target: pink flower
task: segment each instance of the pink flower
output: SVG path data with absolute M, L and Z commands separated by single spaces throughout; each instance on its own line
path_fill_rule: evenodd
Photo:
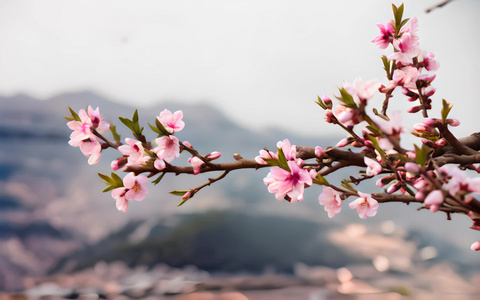
M 328 213 L 328 218 L 332 218 L 341 211 L 342 203 L 340 196 L 342 194 L 333 189 L 327 186 L 325 186 L 324 185 L 322 194 L 319 195 L 318 200 L 320 205 L 324 206 L 324 210 Z
M 377 24 L 377 28 L 378 26 L 381 34 L 371 41 L 376 44 L 380 49 L 384 49 L 387 48 L 391 41 L 395 33 L 395 29 L 393 28 L 392 21 L 384 24 Z
M 344 82 L 343 86 L 348 93 L 353 97 L 355 102 L 358 106 L 361 102 L 365 102 L 373 97 L 378 90 L 381 84 L 378 80 L 374 79 L 375 80 L 364 81 L 360 78 L 355 78 L 352 83 Z M 361 101 L 358 101 L 354 98 L 357 98 Z
M 431 52 L 429 52 L 425 51 L 424 53 L 423 51 L 423 64 L 426 69 L 426 70 L 431 71 L 433 72 L 438 70 L 439 68 L 439 63 L 434 59 L 435 55 Z
M 101 145 L 96 138 L 92 137 L 91 138 L 80 143 L 79 147 L 81 151 L 85 156 L 89 158 L 88 160 L 88 164 L 91 165 L 96 164 L 100 160 L 102 148 Z
M 90 105 L 89 105 L 87 109 L 88 111 L 88 115 L 91 120 L 92 128 L 99 132 L 100 133 L 104 133 L 108 131 L 110 127 L 110 123 L 106 122 L 101 121 L 106 117 L 101 117 L 98 106 L 94 111 Z
M 282 141 L 277 142 L 277 148 L 282 150 L 287 160 L 295 160 L 296 158 L 296 147 L 295 145 L 291 145 L 290 141 L 287 139 L 285 139 Z
M 268 175 L 264 178 L 264 182 L 268 187 L 268 191 L 271 193 L 275 193 L 276 200 L 281 200 L 288 196 L 291 200 L 292 204 L 297 202 L 303 200 L 303 194 L 305 185 L 310 186 L 312 183 L 312 175 L 306 170 L 299 167 L 295 161 L 287 161 L 290 172 L 279 167 L 273 167 Z
M 366 175 L 369 176 L 375 176 L 379 174 L 382 170 L 382 166 L 375 160 L 367 157 L 365 155 L 364 160 L 364 161 L 367 166 Z
M 150 158 L 150 157 L 145 154 L 145 151 L 143 146 L 141 142 L 134 139 L 129 138 L 125 138 L 126 145 L 119 146 L 118 149 L 122 154 L 128 156 L 128 160 L 127 165 L 131 166 L 134 165 L 141 165 L 147 162 Z
M 259 153 L 260 155 L 255 157 L 255 160 L 258 164 L 263 165 L 267 165 L 267 162 L 263 159 L 276 159 L 277 157 L 278 156 L 274 153 L 270 151 L 267 152 L 266 150 L 260 150 Z
M 200 173 L 202 165 L 206 163 L 203 160 L 196 156 L 193 156 L 189 158 L 188 162 L 192 164 L 193 168 L 193 171 L 194 175 Z
M 358 192 L 359 198 L 349 204 L 350 209 L 356 209 L 358 214 L 360 218 L 365 219 L 368 215 L 368 217 L 372 217 L 376 215 L 378 207 L 378 202 L 374 199 L 372 198 L 370 194 L 366 194 L 361 192 Z
M 127 190 L 124 197 L 128 200 L 134 200 L 139 201 L 143 201 L 148 192 L 147 188 L 144 186 L 148 181 L 148 177 L 141 175 L 136 176 L 132 171 L 124 177 L 123 182 L 124 186 Z
M 347 127 L 352 127 L 357 124 L 360 123 L 359 117 L 360 113 L 358 109 L 351 108 L 341 104 L 335 106 L 333 114 L 334 114 L 338 121 Z
M 180 156 L 180 147 L 178 138 L 174 136 L 170 135 L 171 136 L 163 136 L 156 139 L 155 138 L 155 142 L 158 146 L 151 151 L 157 154 L 158 158 L 170 163 L 176 158 Z
M 402 133 L 404 130 L 403 124 L 403 120 L 401 112 L 401 111 L 396 110 L 398 111 L 394 111 L 389 114 L 389 118 L 390 120 L 388 121 L 380 117 L 375 116 L 375 122 L 378 127 L 385 133 L 389 135 L 393 135 L 398 133 Z
M 70 136 L 70 141 L 68 142 L 71 146 L 75 147 L 80 146 L 84 140 L 86 140 L 94 136 L 91 130 L 92 124 L 91 120 L 85 110 L 81 109 L 78 114 L 81 120 L 82 121 L 71 121 L 66 124 L 73 131 Z
M 180 131 L 184 128 L 185 124 L 182 120 L 183 116 L 183 112 L 180 110 L 176 111 L 172 114 L 169 110 L 165 109 L 165 110 L 161 112 L 159 116 L 157 118 L 167 131 L 172 134 L 176 132 Z
M 393 82 L 395 85 L 402 86 L 409 88 L 416 89 L 416 85 L 415 84 L 420 74 L 420 73 L 417 68 L 412 67 L 408 66 L 401 69 L 397 69 L 394 71 L 393 78 Z
M 441 190 L 434 190 L 427 195 L 424 202 L 425 206 L 430 209 L 430 211 L 434 212 L 438 211 L 439 207 L 443 203 L 444 199 L 444 196 Z
M 394 48 L 399 51 L 388 56 L 388 60 L 395 60 L 402 63 L 404 65 L 408 65 L 413 63 L 413 58 L 419 56 L 421 52 L 419 48 L 419 44 L 416 38 L 412 34 L 408 33 L 404 33 L 401 38 L 393 41 Z
M 113 197 L 116 201 L 116 207 L 119 211 L 126 212 L 128 208 L 128 201 L 125 197 L 126 191 L 125 187 L 120 187 L 122 188 L 117 188 L 112 190 L 112 199 Z

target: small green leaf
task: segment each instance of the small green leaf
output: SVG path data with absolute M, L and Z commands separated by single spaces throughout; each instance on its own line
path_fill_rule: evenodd
M 112 190 L 116 187 L 114 187 L 110 185 L 111 186 L 107 186 L 102 192 L 107 192 Z
M 160 131 L 161 133 L 162 131 L 163 135 L 168 135 L 172 134 L 168 132 L 163 125 L 158 119 L 157 117 L 155 120 L 155 123 L 157 127 Z
M 133 131 L 134 131 L 134 127 L 132 121 L 131 122 L 128 118 L 120 117 L 119 116 L 119 120 L 128 128 Z
M 288 171 L 291 171 L 288 165 L 288 163 L 282 148 L 277 148 L 278 150 L 278 159 L 279 167 Z
M 132 122 L 135 123 L 133 124 L 138 123 L 139 119 L 138 114 L 138 110 L 135 110 L 134 115 L 133 113 Z
M 151 124 L 147 124 L 150 126 L 151 130 L 158 134 L 160 136 L 164 136 L 165 134 L 160 131 L 157 127 L 151 125 Z
M 119 134 L 118 134 L 116 130 L 116 126 L 113 125 L 113 122 L 111 122 L 110 125 L 110 130 L 115 141 L 118 146 L 120 143 L 120 139 L 121 139 Z
M 342 87 L 341 90 L 339 87 L 340 94 L 341 92 L 341 97 L 334 96 L 339 100 L 341 101 L 348 107 L 356 107 L 356 104 L 352 96 Z
M 112 172 L 111 173 L 111 178 L 112 178 L 115 185 L 115 188 L 122 187 L 124 186 L 123 181 L 116 173 Z
M 81 122 L 81 120 L 77 113 L 70 107 L 68 107 L 72 116 L 75 121 L 77 121 Z
M 173 195 L 180 196 L 185 196 L 183 195 L 189 191 L 187 190 L 176 190 L 168 192 Z
M 98 173 L 98 175 L 106 184 L 110 185 L 115 182 L 114 181 L 114 180 L 108 176 L 100 173 Z
M 320 97 L 321 96 L 316 96 L 318 97 L 318 101 L 314 102 L 316 103 L 320 106 L 325 110 L 327 109 L 326 105 L 325 105 Z
M 400 30 L 410 19 L 411 18 L 406 18 L 408 19 L 404 19 L 401 23 L 399 27 Z
M 445 123 L 446 118 L 447 120 L 448 115 L 451 110 L 453 106 L 444 99 L 442 99 L 442 107 L 443 105 L 441 112 L 442 117 L 442 121 Z
M 313 183 L 321 185 L 329 185 L 329 183 L 323 176 L 318 173 L 317 173 L 316 177 L 313 179 Z
M 159 177 L 152 182 L 154 185 L 157 185 L 163 178 L 166 173 L 162 173 Z
M 395 16 L 395 20 L 396 26 L 400 31 L 400 24 L 402 23 L 402 19 L 404 10 L 404 4 L 402 3 L 403 4 L 399 6 L 395 12 L 394 10 Z
M 386 71 L 387 77 L 389 79 L 391 79 L 391 61 L 388 60 L 386 56 L 382 56 L 381 58 L 384 66 L 384 70 Z
M 422 147 L 420 149 L 418 146 L 414 145 L 415 149 L 415 162 L 421 166 L 424 166 L 428 159 L 429 153 L 430 155 L 430 150 L 424 145 L 422 143 Z

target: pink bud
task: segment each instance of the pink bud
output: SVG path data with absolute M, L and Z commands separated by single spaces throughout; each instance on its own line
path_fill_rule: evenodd
M 401 186 L 401 183 L 399 182 L 397 182 L 393 184 L 387 188 L 386 192 L 389 194 L 391 194 L 398 190 Z
M 349 144 L 349 142 L 348 138 L 345 138 L 341 140 L 337 143 L 336 147 L 344 147 Z
M 221 155 L 221 153 L 216 151 L 213 152 L 207 156 L 207 159 L 213 160 L 218 159 Z
M 187 147 L 191 149 L 193 149 L 192 145 L 187 141 L 183 141 L 183 144 Z
M 410 151 L 408 151 L 407 153 L 406 151 L 406 156 L 410 159 L 414 159 L 416 158 L 416 154 L 414 152 Z
M 193 192 L 189 191 L 185 193 L 182 197 L 183 200 L 187 200 L 191 198 L 192 194 L 192 193 Z
M 420 111 L 420 106 L 415 106 L 413 107 L 412 107 L 408 109 L 407 110 L 408 113 L 415 113 L 419 111 Z
M 381 178 L 376 181 L 376 186 L 381 188 L 382 187 L 384 186 L 384 183 L 383 183 Z
M 437 147 L 444 147 L 447 143 L 447 141 L 443 138 L 442 138 L 438 140 L 433 144 Z
M 474 242 L 471 246 L 471 250 L 475 251 L 479 251 L 480 249 L 480 241 L 476 241 L 478 242 Z
M 320 158 L 324 151 L 323 148 L 322 148 L 318 146 L 316 146 L 315 149 L 315 156 L 318 158 Z
M 444 195 L 443 195 L 442 191 L 438 190 L 433 190 L 435 191 L 430 192 L 425 199 L 424 203 L 430 210 L 430 211 L 434 212 L 438 211 L 439 206 L 443 203 L 444 199 Z
M 434 145 L 434 143 L 430 140 L 423 138 L 421 140 L 422 143 L 430 147 L 433 147 Z
M 456 119 L 446 119 L 447 124 L 448 124 L 453 127 L 456 127 L 460 125 L 460 121 Z
M 406 162 L 405 164 L 405 168 L 407 172 L 414 173 L 418 173 L 420 168 L 419 169 L 419 165 L 415 163 L 411 162 Z

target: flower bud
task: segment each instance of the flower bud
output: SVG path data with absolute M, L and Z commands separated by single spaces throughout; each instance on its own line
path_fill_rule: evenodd
M 324 151 L 323 148 L 322 148 L 318 146 L 316 146 L 315 149 L 315 156 L 318 158 L 320 158 Z
M 447 142 L 444 138 L 442 138 L 438 140 L 433 144 L 437 147 L 442 147 L 446 146 Z
M 447 124 L 448 124 L 453 127 L 456 127 L 460 125 L 460 121 L 456 119 L 446 119 Z
M 341 140 L 337 143 L 336 147 L 340 148 L 343 147 L 347 146 L 349 143 L 349 142 L 348 138 L 345 138 Z
M 111 162 L 111 167 L 114 171 L 118 171 L 116 170 L 123 168 L 126 164 L 128 160 L 128 158 L 124 156 Z
M 424 203 L 430 210 L 430 211 L 434 212 L 438 211 L 439 207 L 444 201 L 444 196 L 441 190 L 435 190 L 431 192 L 430 192 L 425 199 Z
M 221 155 L 221 153 L 216 151 L 213 152 L 207 156 L 207 159 L 212 160 L 218 159 Z
M 417 173 L 418 173 L 420 169 L 419 165 L 413 162 L 406 162 L 405 164 L 405 168 L 407 172 L 416 174 Z
M 480 241 L 476 241 L 478 242 L 474 242 L 471 246 L 471 250 L 475 251 L 479 251 L 480 249 Z
M 401 183 L 399 182 L 397 182 L 393 184 L 387 188 L 386 192 L 389 194 L 391 194 L 395 192 L 401 187 Z
M 415 106 L 413 107 L 412 107 L 408 109 L 407 110 L 408 113 L 415 113 L 419 111 L 420 111 L 420 106 Z

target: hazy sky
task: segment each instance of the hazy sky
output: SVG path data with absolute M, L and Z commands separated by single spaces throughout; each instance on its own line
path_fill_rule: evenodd
M 138 106 L 148 106 L 168 98 L 187 103 L 203 101 L 213 104 L 242 124 L 254 128 L 261 126 L 276 126 L 310 134 L 339 133 L 323 122 L 323 113 L 314 102 L 318 95 L 335 93 L 344 80 L 351 81 L 356 77 L 384 79 L 379 55 L 390 53 L 376 48 L 370 41 L 379 33 L 375 23 L 384 23 L 391 19 L 391 2 L 382 0 L 332 0 L 326 1 L 244 0 L 138 1 L 116 0 L 0 0 L 0 95 L 10 95 L 23 92 L 44 98 L 63 92 L 91 89 L 113 100 Z M 405 0 L 405 17 L 418 16 L 421 48 L 434 52 L 441 65 L 435 85 L 439 89 L 434 100 L 446 99 L 456 104 L 452 114 L 464 119 L 459 133 L 464 134 L 475 130 L 477 114 L 480 109 L 477 98 L 480 72 L 477 56 L 479 51 L 480 0 L 458 0 L 429 14 L 424 11 L 441 0 Z M 108 108 L 101 108 L 104 114 L 108 114 Z

